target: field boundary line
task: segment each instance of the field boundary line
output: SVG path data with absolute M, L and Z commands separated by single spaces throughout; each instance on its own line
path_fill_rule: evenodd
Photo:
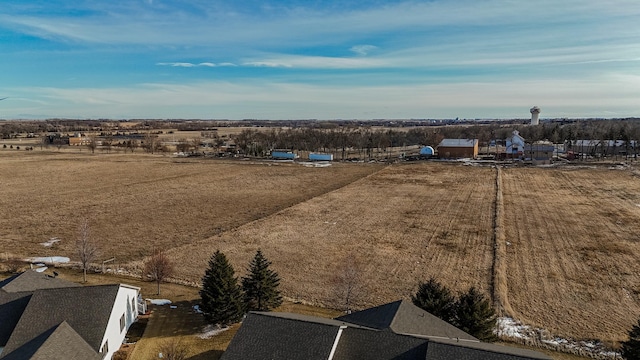
M 506 242 L 504 228 L 504 206 L 502 184 L 502 173 L 500 167 L 496 166 L 495 194 L 493 223 L 494 227 L 493 242 L 493 253 L 492 276 L 492 294 L 494 306 L 500 316 L 508 316 L 513 317 L 515 314 L 509 302 L 508 297 L 507 265 L 506 252 Z

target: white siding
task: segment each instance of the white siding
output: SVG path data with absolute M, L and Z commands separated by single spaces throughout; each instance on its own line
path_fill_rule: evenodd
M 131 324 L 137 320 L 137 300 L 139 288 L 127 285 L 121 284 L 116 297 L 102 342 L 101 347 L 108 341 L 108 352 L 103 355 L 105 359 L 110 360 L 115 352 L 119 349 L 125 338 L 126 333 Z M 121 332 L 121 323 L 120 319 L 124 316 L 125 320 L 125 327 Z M 132 303 L 134 307 L 132 309 Z

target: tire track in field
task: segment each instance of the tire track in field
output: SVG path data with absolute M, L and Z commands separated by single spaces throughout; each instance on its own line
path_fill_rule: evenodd
M 502 187 L 502 175 L 500 167 L 496 165 L 495 193 L 494 212 L 494 231 L 493 238 L 494 244 L 492 274 L 492 278 L 491 282 L 494 307 L 500 316 L 508 316 L 513 317 L 515 314 L 509 302 L 508 295 L 507 263 L 506 254 L 506 242 L 504 230 L 504 205 Z

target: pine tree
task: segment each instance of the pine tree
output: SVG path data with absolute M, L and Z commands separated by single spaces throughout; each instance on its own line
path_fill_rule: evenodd
M 460 296 L 455 306 L 455 320 L 453 324 L 462 330 L 483 341 L 495 341 L 496 337 L 493 331 L 495 327 L 496 318 L 496 314 L 489 301 L 479 292 L 473 286 L 468 291 Z
M 244 313 L 244 308 L 243 295 L 233 268 L 229 263 L 225 255 L 218 250 L 214 253 L 209 262 L 209 267 L 206 271 L 202 281 L 203 287 L 200 292 L 201 300 L 201 308 L 207 321 L 211 323 L 225 325 L 239 321 Z
M 242 278 L 242 287 L 245 293 L 245 304 L 248 311 L 268 311 L 279 306 L 283 302 L 278 289 L 279 283 L 279 275 L 268 267 L 272 264 L 264 256 L 259 249 L 249 265 L 248 275 Z
M 430 278 L 428 281 L 420 284 L 417 293 L 412 298 L 413 304 L 419 307 L 437 317 L 445 321 L 450 322 L 454 321 L 454 311 L 456 300 L 451 291 L 433 278 Z
M 638 319 L 638 323 L 632 327 L 632 328 L 629 332 L 629 340 L 622 342 L 622 354 L 625 359 L 630 360 L 640 360 L 640 319 Z

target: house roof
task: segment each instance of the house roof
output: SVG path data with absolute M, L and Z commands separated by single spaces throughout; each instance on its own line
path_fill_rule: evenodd
M 426 360 L 447 360 L 451 359 L 468 360 L 482 360 L 486 359 L 499 360 L 521 360 L 525 359 L 548 360 L 552 358 L 540 352 L 524 349 L 512 347 L 480 342 L 457 341 L 453 339 L 430 339 L 426 355 Z
M 467 339 L 461 337 L 453 338 L 399 333 L 393 328 L 415 329 L 414 321 L 406 318 L 417 315 L 418 321 L 428 321 L 429 317 L 423 317 L 408 306 L 413 304 L 398 301 L 371 309 L 337 318 L 333 320 L 301 315 L 276 313 L 262 313 L 250 312 L 224 354 L 221 360 L 260 359 L 329 359 L 333 350 L 333 360 L 368 359 L 411 360 L 439 360 L 450 359 L 473 360 L 489 359 L 508 360 L 551 360 L 548 356 L 538 352 L 484 343 L 465 333 Z M 436 328 L 447 328 L 437 323 Z M 429 333 L 434 334 L 432 327 Z
M 31 293 L 7 293 L 1 290 L 0 291 L 0 346 L 4 347 L 7 343 L 24 310 L 26 307 L 31 297 Z
M 2 360 L 21 360 L 25 359 L 36 360 L 100 360 L 101 358 L 95 350 L 65 321 L 44 332 L 14 351 L 6 355 Z
M 272 314 L 251 312 L 247 316 L 234 338 L 220 360 L 232 359 L 255 360 L 270 359 L 293 359 L 324 360 L 328 359 L 336 337 L 340 328 L 340 325 L 322 320 L 318 322 L 311 322 L 286 317 L 270 316 Z
M 0 290 L 2 290 L 9 293 L 33 291 L 41 289 L 61 288 L 76 287 L 80 287 L 81 285 L 42 273 L 31 270 L 29 270 L 13 276 L 0 282 Z
M 438 146 L 439 147 L 473 147 L 477 144 L 478 140 L 479 139 L 443 139 Z
M 370 359 L 382 359 L 405 360 L 425 359 L 428 342 L 427 339 L 397 334 L 389 330 L 375 331 L 353 328 L 346 328 L 342 332 L 333 360 Z
M 478 339 L 414 305 L 410 302 L 406 300 L 400 300 L 336 318 L 338 320 L 353 324 L 379 329 L 391 329 L 394 333 L 425 336 L 430 337 L 457 338 L 474 341 L 479 341 Z
M 119 287 L 119 284 L 108 285 L 35 290 L 31 296 L 7 342 L 3 354 L 8 354 L 16 350 L 53 327 L 65 321 L 98 353 Z

